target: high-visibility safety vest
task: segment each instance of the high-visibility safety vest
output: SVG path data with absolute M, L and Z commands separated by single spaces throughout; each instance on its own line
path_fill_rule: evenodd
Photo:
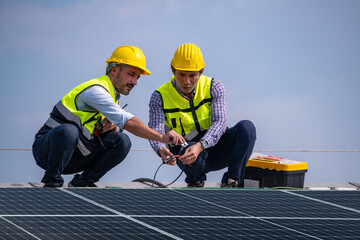
M 193 139 L 205 130 L 209 129 L 211 123 L 210 116 L 212 96 L 211 95 L 211 82 L 212 78 L 202 75 L 201 75 L 196 87 L 195 95 L 193 99 L 189 100 L 180 95 L 178 91 L 174 87 L 171 82 L 175 80 L 174 75 L 170 81 L 166 83 L 156 90 L 161 94 L 163 104 L 163 110 L 165 114 L 165 131 L 174 130 L 181 135 L 188 141 Z
M 57 111 L 53 110 L 50 117 L 45 123 L 46 126 L 53 128 L 62 124 L 63 123 L 71 123 L 77 126 L 81 133 L 80 137 L 80 141 L 77 147 L 85 156 L 91 153 L 91 152 L 86 145 L 83 140 L 88 140 L 90 141 L 94 139 L 94 133 L 96 125 L 104 116 L 100 112 L 96 110 L 88 110 L 90 111 L 78 110 L 76 104 L 76 100 L 77 96 L 90 87 L 96 85 L 102 86 L 106 90 L 109 92 L 114 101 L 114 102 L 118 104 L 118 102 L 115 98 L 114 88 L 111 81 L 107 75 L 103 75 L 102 77 L 85 82 L 79 85 L 73 89 L 62 98 L 55 106 Z

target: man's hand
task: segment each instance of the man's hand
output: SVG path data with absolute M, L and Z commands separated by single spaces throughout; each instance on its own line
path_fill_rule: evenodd
M 173 140 L 173 144 L 177 145 L 181 145 L 182 143 L 186 142 L 184 138 L 182 137 L 184 136 L 182 136 L 175 131 L 173 130 L 171 130 L 165 134 L 169 135 Z
M 192 163 L 195 162 L 199 154 L 204 150 L 200 142 L 197 143 L 187 148 L 185 152 L 179 159 L 183 164 L 187 165 Z
M 169 144 L 181 145 L 181 144 L 185 142 L 185 139 L 179 134 L 175 131 L 173 129 L 162 136 L 162 142 Z
M 160 148 L 158 151 L 158 152 L 161 157 L 162 161 L 164 161 L 170 157 L 173 156 L 173 155 L 168 148 Z M 173 159 L 167 163 L 165 164 L 171 165 L 175 165 L 176 163 L 176 158 Z
M 103 132 L 114 131 L 118 131 L 118 127 L 116 125 L 105 118 L 102 127 L 103 125 Z
M 166 144 L 178 144 L 186 141 L 185 140 L 185 139 L 174 131 L 170 131 L 169 133 L 163 134 L 156 131 L 154 129 L 150 128 L 142 122 L 137 118 L 135 117 L 130 118 L 125 124 L 123 128 L 133 134 L 139 137 L 145 138 L 150 140 L 162 142 Z

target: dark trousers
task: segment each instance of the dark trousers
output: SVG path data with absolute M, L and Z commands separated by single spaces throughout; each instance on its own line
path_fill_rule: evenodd
M 46 133 L 40 136 L 34 141 L 33 148 L 33 155 L 36 161 L 37 165 L 46 170 L 42 181 L 43 183 L 52 182 L 58 182 L 62 184 L 64 181 L 61 175 L 64 174 L 71 174 L 81 172 L 84 179 L 90 179 L 96 182 L 110 170 L 124 160 L 130 150 L 131 144 L 129 137 L 125 134 L 112 131 L 101 135 L 102 144 L 98 143 L 92 153 L 84 157 L 77 148 L 80 133 L 78 128 L 71 124 L 63 124 L 50 130 Z
M 206 180 L 206 174 L 209 172 L 219 170 L 227 167 L 228 171 L 224 173 L 221 182 L 226 184 L 228 179 L 238 180 L 240 184 L 243 181 L 246 165 L 253 150 L 256 138 L 256 130 L 254 124 L 250 121 L 244 120 L 237 123 L 234 127 L 227 129 L 215 146 L 207 149 L 200 153 L 196 161 L 189 165 L 183 165 L 179 159 L 176 164 L 185 172 L 186 176 L 185 182 L 192 183 L 204 180 Z M 179 154 L 181 155 L 185 152 L 186 148 L 180 150 Z M 197 142 L 190 142 L 189 145 L 190 146 Z

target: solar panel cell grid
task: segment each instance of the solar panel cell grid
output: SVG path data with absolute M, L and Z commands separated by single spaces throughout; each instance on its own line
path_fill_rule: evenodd
M 72 189 L 72 191 L 111 208 L 128 215 L 162 215 L 166 216 L 171 215 L 180 215 L 184 216 L 189 215 L 208 215 L 209 211 L 213 215 L 238 215 L 238 213 L 225 209 L 219 207 L 215 205 L 207 204 L 194 203 L 194 199 L 185 195 L 179 194 L 175 191 L 170 191 L 167 189 L 123 189 L 120 191 L 116 191 L 119 189 L 111 189 L 101 192 L 101 198 L 99 198 L 99 193 L 90 189 Z
M 230 239 L 273 239 L 304 239 L 304 235 L 278 226 L 259 221 L 256 219 L 249 219 L 203 218 L 147 218 L 142 220 L 149 223 L 151 222 L 154 225 L 163 229 L 168 232 L 176 235 L 184 239 L 202 239 L 207 240 Z
M 0 215 L 8 214 L 23 215 L 45 215 L 54 214 L 52 215 L 61 214 L 81 214 L 85 215 L 102 214 L 110 214 L 109 212 L 68 194 L 65 194 L 57 189 L 43 188 L 4 188 L 0 190 Z
M 198 199 L 204 199 L 210 202 L 220 204 L 218 205 L 231 207 L 232 210 L 237 211 L 245 215 L 257 217 L 282 217 L 286 216 L 309 217 L 359 217 L 359 214 L 355 212 L 345 210 L 341 208 L 322 203 L 309 199 L 302 198 L 295 195 L 288 194 L 284 191 L 262 191 L 246 190 L 242 191 L 222 190 L 190 191 L 182 190 L 183 193 Z M 354 190 L 355 196 L 346 203 L 350 205 L 357 205 L 356 196 L 359 200 L 359 192 Z M 304 193 L 307 191 L 297 191 L 296 192 Z M 312 193 L 312 191 L 308 191 L 308 195 Z M 323 194 L 317 192 L 313 192 L 317 194 Z M 343 192 L 345 196 L 347 192 Z
M 5 219 L 1 217 L 0 218 L 0 239 L 30 239 L 30 238 L 29 234 L 23 231 L 9 222 Z
M 359 195 L 359 191 L 301 191 L 296 193 L 298 193 L 298 194 L 311 197 L 317 199 L 329 202 L 336 204 L 340 204 L 344 206 L 356 209 L 360 211 Z
M 360 239 L 360 191 L 275 191 L 267 190 L 177 189 L 80 189 L 0 188 L 0 239 L 275 239 Z
M 96 216 L 88 217 L 90 216 L 85 217 L 10 217 L 9 220 L 18 226 L 30 232 L 40 239 L 56 240 L 59 239 L 169 239 L 169 238 L 153 230 L 141 226 L 123 217 L 100 217 Z
M 360 239 L 360 219 L 354 220 L 343 220 L 321 219 L 305 219 L 307 220 L 299 219 L 280 219 L 276 221 L 276 222 L 282 225 L 317 237 L 321 239 Z

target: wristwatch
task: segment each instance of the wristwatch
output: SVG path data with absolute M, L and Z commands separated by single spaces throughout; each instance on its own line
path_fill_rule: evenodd
M 208 148 L 208 143 L 205 139 L 201 139 L 203 140 L 200 140 L 200 142 L 203 148 L 206 149 Z

